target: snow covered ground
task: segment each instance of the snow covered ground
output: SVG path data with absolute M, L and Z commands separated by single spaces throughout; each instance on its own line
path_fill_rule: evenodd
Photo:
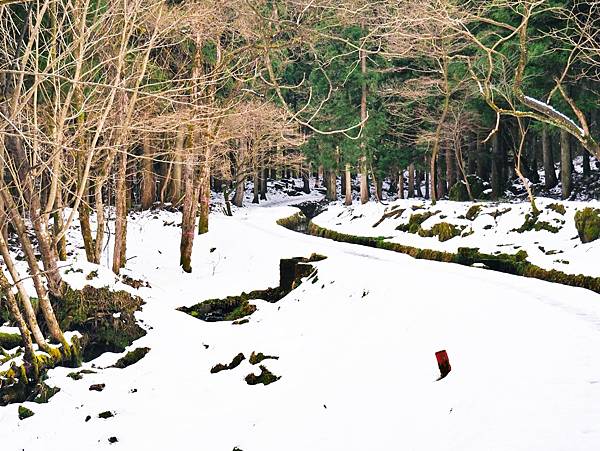
M 25 403 L 36 415 L 19 422 L 16 405 L 0 408 L 0 447 L 1 451 L 132 450 L 287 451 L 328 450 L 495 450 L 592 451 L 600 448 L 600 296 L 588 291 L 472 268 L 412 259 L 408 256 L 301 235 L 276 225 L 274 220 L 292 214 L 296 209 L 276 205 L 239 210 L 234 217 L 212 216 L 210 233 L 194 240 L 193 274 L 184 274 L 178 266 L 179 234 L 180 213 L 150 212 L 134 215 L 129 222 L 127 275 L 149 281 L 151 288 L 133 289 L 116 282 L 109 269 L 88 265 L 80 249 L 74 266 L 85 271 L 64 276 L 78 288 L 91 268 L 100 272 L 92 284 L 131 290 L 147 301 L 139 317 L 149 332 L 130 348 L 148 346 L 152 350 L 141 361 L 125 369 L 99 369 L 77 381 L 66 376 L 72 369 L 52 369 L 48 384 L 62 388 L 47 404 Z M 306 282 L 275 305 L 255 300 L 258 309 L 247 324 L 205 323 L 175 309 L 180 306 L 278 284 L 279 258 L 309 255 L 315 251 L 329 257 L 317 265 L 318 283 Z M 282 379 L 270 385 L 248 386 L 243 377 L 259 370 L 246 360 L 233 370 L 210 374 L 212 365 L 230 362 L 239 351 L 248 357 L 253 350 L 280 357 L 262 363 Z M 439 382 L 435 351 L 447 349 L 453 369 L 449 376 Z M 84 366 L 104 367 L 115 362 L 120 355 L 106 354 Z M 107 384 L 103 392 L 89 391 L 90 384 Z M 103 410 L 115 413 L 111 419 L 97 418 Z
M 559 202 L 552 199 L 539 198 L 535 201 L 541 213 L 538 220 L 558 229 L 556 233 L 546 230 L 516 231 L 523 226 L 526 214 L 531 212 L 531 204 L 524 202 L 514 203 L 464 202 L 440 201 L 433 207 L 429 201 L 417 200 L 398 200 L 385 205 L 373 202 L 363 205 L 356 203 L 349 208 L 337 203 L 313 220 L 315 224 L 328 229 L 359 236 L 388 237 L 389 241 L 420 248 L 456 252 L 459 247 L 480 248 L 482 252 L 490 254 L 499 253 L 514 254 L 521 250 L 526 250 L 530 262 L 546 269 L 556 269 L 567 273 L 600 276 L 600 241 L 583 244 L 578 236 L 574 219 L 576 211 L 587 207 L 600 208 L 600 202 Z M 460 235 L 443 242 L 437 237 L 428 237 L 398 230 L 397 227 L 408 223 L 412 214 L 435 213 L 421 224 L 422 229 L 429 230 L 436 224 L 444 222 L 455 225 L 462 230 Z M 468 211 L 474 205 L 480 205 L 481 209 L 474 219 L 468 219 Z M 394 211 L 400 213 L 378 223 L 384 214 Z M 565 209 L 564 215 L 552 209 L 553 205 L 562 205 Z

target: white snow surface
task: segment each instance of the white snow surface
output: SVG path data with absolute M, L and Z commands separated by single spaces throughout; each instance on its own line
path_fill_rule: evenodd
M 517 232 L 525 220 L 525 215 L 532 211 L 528 202 L 510 203 L 439 201 L 434 207 L 429 201 L 406 199 L 384 204 L 372 202 L 364 205 L 357 203 L 347 207 L 338 202 L 312 221 L 319 226 L 347 234 L 372 237 L 386 237 L 388 241 L 419 248 L 455 252 L 461 247 L 480 248 L 481 252 L 490 254 L 499 253 L 514 254 L 523 249 L 528 253 L 528 261 L 546 269 L 555 269 L 571 274 L 581 274 L 600 277 L 600 240 L 583 244 L 579 238 L 574 219 L 576 211 L 587 207 L 600 208 L 600 202 L 557 201 L 545 198 L 536 198 L 536 204 L 541 213 L 538 219 L 560 229 L 555 233 L 546 230 Z M 463 228 L 462 235 L 441 243 L 437 237 L 422 237 L 417 234 L 395 230 L 400 224 L 407 224 L 412 214 L 437 213 L 422 223 L 423 229 L 430 230 L 436 223 L 447 222 Z M 472 205 L 481 205 L 480 214 L 472 221 L 465 217 Z M 404 212 L 398 217 L 389 218 L 374 227 L 384 214 L 395 210 Z M 552 205 L 563 205 L 566 211 L 564 216 L 547 206 Z M 495 218 L 492 214 L 506 211 Z
M 209 233 L 194 240 L 193 274 L 185 274 L 178 265 L 180 228 L 164 223 L 181 222 L 180 213 L 148 212 L 132 216 L 129 223 L 127 275 L 149 281 L 152 287 L 135 290 L 118 282 L 107 268 L 87 264 L 80 249 L 73 265 L 85 271 L 64 276 L 76 288 L 88 283 L 129 290 L 147 301 L 138 316 L 149 332 L 130 347 L 151 347 L 145 358 L 127 369 L 98 369 L 114 363 L 122 355 L 106 354 L 83 366 L 98 371 L 75 381 L 66 376 L 72 369 L 52 369 L 47 384 L 62 388 L 47 404 L 25 403 L 36 415 L 19 422 L 16 404 L 0 408 L 0 447 L 1 451 L 138 450 L 279 451 L 340 450 L 499 450 L 588 451 L 600 449 L 600 296 L 589 291 L 479 269 L 413 259 L 404 255 L 302 235 L 275 225 L 276 219 L 295 213 L 295 208 L 273 205 L 240 210 L 231 218 L 213 214 Z M 207 323 L 175 310 L 180 306 L 278 284 L 279 258 L 309 255 L 315 251 L 329 257 L 317 265 L 318 283 L 305 282 L 276 304 L 254 300 L 258 308 L 247 324 Z M 246 360 L 237 369 L 210 374 L 212 365 L 229 362 L 240 351 L 248 357 L 253 350 L 280 357 L 262 363 L 282 379 L 270 385 L 248 386 L 243 377 L 260 371 Z M 453 372 L 439 382 L 435 351 L 447 349 Z M 88 391 L 90 384 L 106 383 L 103 392 Z M 87 283 L 84 275 L 97 268 L 99 277 Z M 102 420 L 98 413 L 109 410 L 116 415 Z

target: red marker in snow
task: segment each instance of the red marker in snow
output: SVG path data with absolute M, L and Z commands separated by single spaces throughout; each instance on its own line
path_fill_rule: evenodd
M 437 379 L 438 381 L 444 378 L 449 374 L 451 370 L 451 366 L 449 360 L 446 350 L 442 350 L 435 353 L 440 373 L 440 377 Z

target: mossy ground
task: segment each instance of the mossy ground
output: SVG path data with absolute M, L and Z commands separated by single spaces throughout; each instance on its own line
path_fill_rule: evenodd
M 123 369 L 132 365 L 136 363 L 146 356 L 146 355 L 151 349 L 147 347 L 141 347 L 127 353 L 126 355 L 119 359 L 117 361 L 112 367 L 117 368 Z

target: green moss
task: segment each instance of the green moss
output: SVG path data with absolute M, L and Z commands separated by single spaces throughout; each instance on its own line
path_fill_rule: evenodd
M 264 366 L 260 365 L 261 372 L 258 376 L 252 373 L 247 375 L 245 378 L 246 383 L 249 385 L 254 385 L 261 384 L 268 385 L 275 382 L 281 378 L 280 376 L 276 376 L 272 373 Z
M 564 216 L 566 213 L 566 209 L 564 206 L 564 205 L 557 203 L 553 203 L 548 205 L 547 204 L 546 209 L 548 209 L 554 211 Z
M 245 360 L 245 357 L 243 353 L 238 353 L 232 360 L 229 364 L 222 364 L 220 363 L 212 367 L 210 371 L 213 374 L 226 370 L 230 370 L 235 368 L 241 364 L 241 362 Z
M 264 360 L 271 359 L 277 360 L 280 358 L 276 356 L 274 356 L 266 355 L 261 352 L 258 353 L 252 352 L 251 357 L 250 355 L 249 362 L 253 365 L 258 364 Z
M 435 224 L 430 230 L 426 230 L 421 227 L 418 232 L 419 236 L 424 237 L 432 237 L 437 236 L 440 242 L 444 242 L 455 237 L 460 235 L 461 232 L 455 225 L 444 222 L 440 222 L 442 223 Z
M 525 220 L 522 226 L 517 229 L 513 229 L 514 232 L 523 233 L 529 231 L 538 231 L 544 230 L 548 231 L 552 233 L 558 233 L 561 227 L 556 227 L 545 221 L 539 221 L 539 215 L 534 213 L 527 213 L 525 216 Z
M 146 356 L 146 355 L 151 349 L 147 347 L 141 347 L 129 352 L 124 356 L 119 359 L 112 367 L 122 369 L 130 366 L 136 363 Z
M 9 350 L 13 349 L 22 345 L 22 337 L 18 334 L 13 334 L 0 332 L 0 348 L 4 348 L 5 350 Z
M 86 280 L 90 281 L 98 277 L 98 272 L 97 270 L 93 270 L 86 276 Z
M 585 209 L 577 211 L 575 215 L 575 225 L 582 243 L 588 243 L 597 240 L 600 236 L 600 209 L 586 208 Z
M 18 419 L 23 420 L 31 417 L 36 414 L 35 413 L 29 409 L 24 406 L 19 406 L 18 409 Z
M 73 379 L 74 380 L 80 380 L 82 379 L 84 374 L 94 374 L 97 372 L 90 370 L 86 370 L 84 369 L 77 372 L 72 372 L 66 375 L 69 377 Z
M 83 336 L 81 340 L 82 357 L 86 362 L 106 352 L 122 352 L 136 340 L 147 333 L 138 325 L 134 313 L 142 308 L 142 299 L 125 291 L 112 291 L 108 287 L 98 288 L 87 286 L 81 290 L 77 290 L 67 287 L 64 296 L 60 299 L 53 298 L 52 303 L 62 330 L 78 330 Z
M 480 205 L 474 205 L 470 207 L 465 216 L 465 218 L 471 221 L 475 220 L 478 216 L 482 210 L 482 206 Z
M 435 216 L 437 214 L 441 211 L 430 212 L 432 211 L 426 211 L 428 212 L 413 214 L 411 215 L 407 224 L 402 224 L 397 227 L 396 230 L 415 234 L 418 233 L 422 223 L 431 217 Z

